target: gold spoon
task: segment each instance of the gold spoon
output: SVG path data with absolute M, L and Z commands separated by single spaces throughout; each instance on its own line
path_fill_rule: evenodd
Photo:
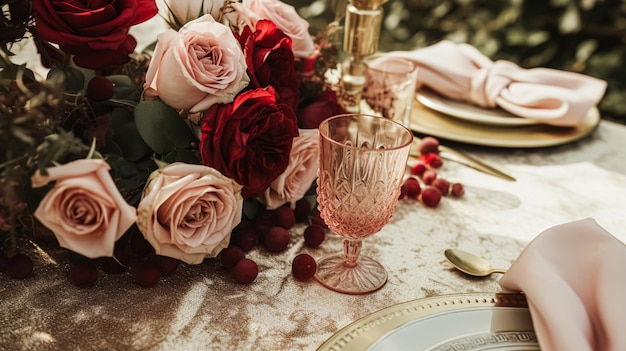
M 487 276 L 493 273 L 499 273 L 503 274 L 506 273 L 506 269 L 502 269 L 492 268 L 489 262 L 480 257 L 465 251 L 454 249 L 448 249 L 443 252 L 446 257 L 456 268 L 465 273 L 474 276 L 482 277 Z

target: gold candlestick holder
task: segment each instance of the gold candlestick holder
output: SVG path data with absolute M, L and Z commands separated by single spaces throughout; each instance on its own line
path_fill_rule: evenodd
M 343 48 L 348 57 L 341 65 L 340 101 L 345 109 L 350 112 L 360 112 L 360 107 L 361 94 L 365 82 L 365 78 L 364 74 L 365 68 L 363 61 L 365 57 L 373 54 L 377 51 L 383 15 L 382 5 L 389 0 L 351 0 L 346 7 L 345 27 L 343 44 Z

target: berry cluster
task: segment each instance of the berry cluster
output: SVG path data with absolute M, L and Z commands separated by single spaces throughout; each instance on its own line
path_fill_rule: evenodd
M 116 244 L 113 257 L 104 257 L 97 259 L 89 259 L 74 253 L 70 253 L 69 281 L 74 285 L 81 287 L 89 287 L 95 285 L 98 279 L 98 266 L 105 274 L 122 274 L 129 272 L 134 282 L 142 287 L 153 287 L 164 277 L 173 274 L 177 269 L 181 262 L 177 259 L 165 256 L 157 255 L 152 247 L 134 225 Z
M 259 214 L 253 219 L 243 218 L 241 223 L 234 229 L 231 239 L 231 245 L 220 253 L 220 260 L 223 267 L 231 272 L 236 281 L 243 284 L 248 284 L 255 280 L 259 272 L 259 267 L 252 259 L 246 258 L 246 253 L 260 245 L 270 252 L 279 253 L 286 250 L 291 240 L 289 230 L 298 222 L 309 223 L 303 234 L 305 243 L 308 247 L 315 248 L 319 247 L 325 239 L 325 225 L 318 213 L 311 215 L 311 206 L 306 198 L 296 202 L 295 209 L 285 206 Z M 308 280 L 316 273 L 316 260 L 305 252 L 295 257 L 292 263 L 292 273 L 295 278 L 302 281 Z
M 443 161 L 439 154 L 439 142 L 436 138 L 428 136 L 422 139 L 419 144 L 418 151 L 420 155 L 418 163 L 414 164 L 411 168 L 411 176 L 405 179 L 401 189 L 400 199 L 408 198 L 421 201 L 426 207 L 437 207 L 443 196 L 451 195 L 456 198 L 461 198 L 464 194 L 464 186 L 460 183 L 451 183 L 444 178 L 440 177 L 437 171 L 443 166 Z

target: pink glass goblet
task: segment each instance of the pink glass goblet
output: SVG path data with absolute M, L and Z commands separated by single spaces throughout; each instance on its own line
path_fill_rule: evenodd
M 317 263 L 316 280 L 331 290 L 348 294 L 363 294 L 379 290 L 387 281 L 387 273 L 384 267 L 374 259 L 359 254 L 364 239 L 380 231 L 390 219 L 398 201 L 402 181 L 413 136 L 409 130 L 400 124 L 385 118 L 361 114 L 346 114 L 331 117 L 320 124 L 320 161 L 317 184 L 318 206 L 321 216 L 332 231 L 343 238 L 343 252 L 322 258 Z

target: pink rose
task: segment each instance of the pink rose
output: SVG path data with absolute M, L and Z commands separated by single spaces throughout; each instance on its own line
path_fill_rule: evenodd
M 271 184 L 264 194 L 264 200 L 268 209 L 275 209 L 288 202 L 293 204 L 297 201 L 303 198 L 309 188 L 317 176 L 319 164 L 319 133 L 317 129 L 308 129 L 306 130 L 300 130 L 300 136 L 294 138 L 292 148 L 290 154 L 290 160 L 287 169 L 275 180 Z
M 241 194 L 241 186 L 212 168 L 200 165 L 173 163 L 155 172 L 151 175 L 138 208 L 138 227 L 146 239 L 154 247 L 157 254 L 178 259 L 190 264 L 200 264 L 205 257 L 214 257 L 229 244 L 231 231 L 241 221 L 243 202 Z
M 179 27 L 206 14 L 210 14 L 215 20 L 219 21 L 220 19 L 225 0 L 164 0 L 166 6 L 169 10 L 169 13 L 172 23 Z
M 136 210 L 126 202 L 118 190 L 109 173 L 110 166 L 102 159 L 81 159 L 64 165 L 47 169 L 48 175 L 44 175 L 37 171 L 31 179 L 33 187 L 41 187 L 52 181 L 56 181 L 53 188 L 49 191 L 40 203 L 34 214 L 37 219 L 54 233 L 61 246 L 90 258 L 94 258 L 113 255 L 114 244 L 136 221 Z
M 298 14 L 294 7 L 278 0 L 244 0 L 243 5 L 235 4 L 232 5 L 238 13 L 240 22 L 254 28 L 258 20 L 263 19 L 270 20 L 282 31 L 291 38 L 293 47 L 292 48 L 295 57 L 308 57 L 314 53 L 315 49 L 315 45 L 313 39 L 309 33 L 309 23 Z
M 173 108 L 197 112 L 205 110 L 217 103 L 229 103 L 233 101 L 235 95 L 247 86 L 249 82 L 245 60 L 243 53 L 231 30 L 223 24 L 217 22 L 209 15 L 205 15 L 186 24 L 177 32 L 171 29 L 159 35 L 154 54 L 146 74 L 146 82 L 144 88 L 154 88 L 160 99 Z

